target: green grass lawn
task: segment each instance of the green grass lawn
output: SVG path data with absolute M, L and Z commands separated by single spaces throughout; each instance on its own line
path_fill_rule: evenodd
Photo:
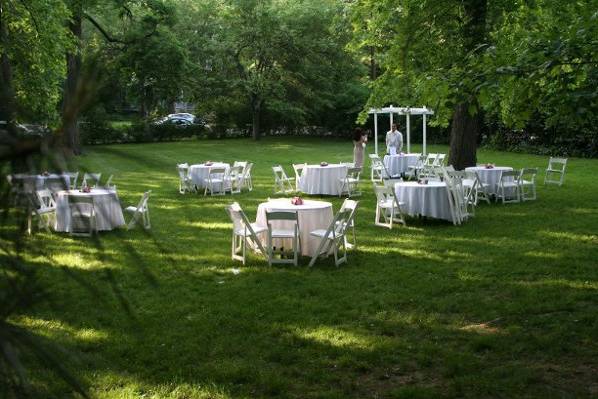
M 336 269 L 330 259 L 319 263 L 314 268 L 286 266 L 271 267 L 253 254 L 246 267 L 230 259 L 230 224 L 223 206 L 237 200 L 253 220 L 259 203 L 272 195 L 272 165 L 279 162 L 292 174 L 291 162 L 351 161 L 351 142 L 328 139 L 268 138 L 256 143 L 246 139 L 90 147 L 78 161 L 80 168 L 114 175 L 122 205 L 136 204 L 145 190 L 151 189 L 152 230 L 148 236 L 142 230 L 101 232 L 99 243 L 62 234 L 38 233 L 27 240 L 29 260 L 35 264 L 52 300 L 14 320 L 64 348 L 64 363 L 88 386 L 92 396 L 100 398 L 243 398 L 266 397 L 318 398 L 529 397 L 598 397 L 598 160 L 570 159 L 564 187 L 538 185 L 538 201 L 525 203 L 480 205 L 474 218 L 458 228 L 443 221 L 408 219 L 408 227 L 389 230 L 374 226 L 375 197 L 367 180 L 356 219 L 358 249 L 349 253 L 349 263 Z M 197 163 L 206 160 L 253 160 L 255 191 L 222 198 L 178 194 L 177 162 Z M 478 161 L 510 166 L 546 168 L 547 157 L 481 150 Z M 34 367 L 31 375 L 39 397 L 69 397 L 71 390 L 51 373 Z M 328 198 L 338 211 L 342 199 Z M 433 146 L 428 151 L 446 152 L 446 147 Z

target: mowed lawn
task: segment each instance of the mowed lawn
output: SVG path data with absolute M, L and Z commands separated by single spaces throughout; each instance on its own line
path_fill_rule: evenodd
M 80 169 L 113 175 L 123 206 L 136 204 L 145 190 L 151 190 L 151 232 L 121 230 L 101 233 L 99 242 L 60 234 L 39 233 L 27 239 L 27 259 L 37 267 L 50 300 L 13 320 L 63 347 L 62 362 L 99 398 L 246 398 L 265 397 L 322 398 L 525 397 L 598 397 L 598 160 L 570 159 L 564 186 L 544 186 L 539 178 L 538 200 L 519 204 L 480 204 L 473 219 L 459 227 L 441 221 L 408 219 L 408 226 L 390 230 L 373 226 L 375 203 L 367 168 L 356 222 L 358 249 L 350 251 L 348 264 L 336 268 L 329 258 L 308 270 L 306 257 L 299 266 L 271 266 L 253 254 L 246 267 L 230 259 L 231 225 L 223 207 L 237 200 L 253 221 L 258 204 L 274 194 L 271 166 L 280 162 L 291 175 L 293 162 L 352 161 L 352 143 L 331 139 L 267 138 L 259 142 L 244 139 L 88 147 L 78 160 Z M 209 159 L 217 161 L 253 160 L 255 190 L 232 196 L 179 195 L 176 163 L 199 163 Z M 546 168 L 548 157 L 479 150 L 479 161 L 511 166 Z M 68 398 L 73 392 L 54 375 L 32 365 L 33 386 L 40 397 Z M 343 199 L 326 197 L 337 211 Z M 429 151 L 447 152 L 446 147 L 432 145 Z

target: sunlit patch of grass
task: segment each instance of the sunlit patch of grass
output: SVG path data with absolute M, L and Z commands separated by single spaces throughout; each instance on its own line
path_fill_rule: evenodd
M 370 350 L 378 344 L 375 340 L 358 335 L 357 333 L 327 326 L 320 326 L 313 329 L 306 329 L 297 327 L 293 329 L 294 333 L 300 338 L 314 341 L 318 343 L 324 344 L 339 348 L 358 348 L 362 350 Z
M 587 243 L 598 244 L 598 235 L 592 234 L 582 234 L 570 232 L 566 232 L 562 231 L 561 232 L 549 231 L 542 231 L 541 234 L 547 237 L 559 240 L 565 239 L 581 243 Z

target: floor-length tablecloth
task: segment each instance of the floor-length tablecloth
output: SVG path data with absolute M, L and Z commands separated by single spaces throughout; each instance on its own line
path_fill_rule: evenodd
M 56 217 L 55 230 L 61 232 L 70 232 L 72 228 L 70 208 L 69 205 L 69 196 L 73 195 L 80 196 L 89 196 L 93 198 L 94 205 L 96 216 L 97 230 L 102 231 L 111 230 L 125 224 L 124 218 L 118 197 L 116 191 L 104 189 L 93 189 L 88 193 L 83 193 L 77 190 L 59 191 L 56 196 Z
M 484 166 L 478 166 L 474 167 L 468 167 L 464 170 L 476 172 L 481 182 L 488 185 L 486 188 L 487 193 L 495 196 L 498 192 L 498 188 L 502 172 L 505 171 L 511 171 L 514 169 L 511 167 L 504 167 L 498 166 L 491 168 L 487 168 Z M 507 181 L 513 181 L 513 178 L 508 178 Z
M 452 217 L 446 184 L 442 182 L 431 181 L 426 184 L 420 184 L 416 182 L 400 182 L 395 184 L 395 191 L 398 201 L 405 204 L 400 208 L 403 212 L 411 216 L 418 216 L 418 215 L 450 221 L 452 222 Z
M 256 223 L 263 226 L 267 226 L 266 217 L 266 211 L 285 211 L 289 210 L 298 212 L 298 216 L 301 242 L 301 254 L 305 256 L 312 256 L 317 249 L 320 242 L 319 238 L 310 236 L 310 232 L 319 229 L 327 229 L 330 225 L 333 219 L 333 213 L 332 204 L 328 202 L 311 200 L 304 200 L 304 205 L 292 205 L 290 199 L 273 199 L 258 206 Z M 275 240 L 274 246 L 292 249 L 292 240 Z M 274 228 L 291 229 L 294 223 L 290 222 L 286 222 L 280 221 L 273 225 Z M 267 233 L 263 233 L 260 237 L 265 246 L 267 243 Z
M 334 164 L 330 164 L 326 166 L 316 165 L 308 165 L 304 168 L 301 176 L 299 188 L 303 193 L 317 195 L 339 195 L 340 183 L 340 179 L 345 178 L 348 169 L 346 165 Z
M 415 166 L 421 154 L 413 153 L 404 153 L 406 154 L 386 155 L 384 157 L 384 164 L 388 172 L 393 176 L 402 174 L 408 171 L 409 166 Z
M 227 163 L 217 162 L 213 162 L 211 165 L 199 164 L 190 165 L 189 167 L 188 174 L 192 181 L 194 185 L 200 188 L 205 188 L 210 168 L 224 168 L 228 170 L 231 166 Z

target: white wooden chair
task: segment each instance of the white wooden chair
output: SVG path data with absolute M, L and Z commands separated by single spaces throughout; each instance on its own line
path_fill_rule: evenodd
M 179 193 L 182 194 L 195 191 L 195 187 L 188 173 L 189 167 L 188 163 L 177 164 L 177 170 L 179 177 Z
M 95 232 L 97 235 L 97 221 L 94 201 L 92 196 L 72 194 L 68 198 L 71 220 L 70 233 L 71 235 L 92 236 Z M 83 232 L 79 228 L 81 222 L 85 228 Z
M 345 177 L 339 179 L 339 197 L 346 193 L 350 197 L 359 196 L 363 195 L 359 187 L 360 176 L 362 169 L 358 168 L 351 167 L 347 169 Z
M 447 198 L 449 203 L 449 207 L 453 224 L 456 226 L 461 224 L 462 220 L 461 219 L 460 211 L 459 198 L 453 185 L 453 178 L 447 174 L 443 177 L 446 184 L 446 188 Z
M 274 263 L 281 264 L 292 264 L 297 266 L 301 246 L 299 221 L 297 212 L 291 211 L 266 211 L 266 216 L 268 235 L 267 247 L 268 259 L 268 263 L 270 266 Z M 273 245 L 273 239 L 290 239 L 292 242 L 292 247 L 293 259 L 285 259 L 285 252 L 282 246 L 279 249 L 280 258 L 275 258 L 275 253 L 276 249 Z M 282 223 L 287 224 L 291 223 L 293 225 L 291 229 L 277 227 L 273 227 L 272 223 L 278 224 Z
M 113 177 L 112 173 L 107 180 L 104 185 L 104 188 L 107 190 L 116 190 L 116 185 L 112 184 Z
M 280 193 L 284 194 L 294 192 L 293 184 L 294 178 L 289 178 L 285 172 L 281 165 L 276 165 L 272 167 L 275 179 L 274 184 L 274 193 Z
M 69 180 L 69 189 L 75 189 L 77 188 L 77 184 L 79 173 L 80 172 L 63 172 L 63 175 L 67 176 Z
M 380 186 L 374 185 L 374 189 L 376 196 L 376 208 L 375 225 L 392 229 L 394 221 L 407 226 L 400 207 L 406 205 L 398 201 L 393 187 L 389 186 Z M 381 220 L 383 218 L 383 223 Z
M 309 267 L 312 267 L 321 255 L 327 255 L 332 247 L 336 267 L 343 263 L 347 262 L 347 252 L 346 239 L 345 237 L 347 228 L 352 223 L 351 216 L 353 213 L 350 208 L 338 212 L 329 226 L 326 230 L 322 229 L 315 230 L 310 232 L 310 235 L 314 237 L 320 238 L 320 242 L 309 263 Z M 342 257 L 339 257 L 339 252 L 342 251 L 343 253 Z
M 301 163 L 303 164 L 294 164 L 292 165 L 294 170 L 295 176 L 295 187 L 296 191 L 299 191 L 300 189 L 301 178 L 303 171 L 307 165 L 306 163 Z
M 432 166 L 437 167 L 443 167 L 446 156 L 446 154 L 438 153 L 432 164 Z
M 503 204 L 508 203 L 517 203 L 521 201 L 521 195 L 520 188 L 521 190 L 520 179 L 520 172 L 516 170 L 510 171 L 502 171 L 499 182 L 497 197 L 501 199 Z M 513 191 L 516 194 L 512 195 Z
M 101 177 L 102 173 L 84 173 L 83 179 L 82 181 L 81 188 L 82 188 L 86 187 L 97 188 L 100 182 Z
M 46 188 L 42 190 L 37 190 L 35 198 L 30 194 L 28 196 L 30 199 L 30 204 L 31 208 L 28 214 L 27 229 L 29 235 L 32 231 L 32 218 L 36 217 L 38 221 L 38 227 L 43 228 L 49 233 L 52 223 L 55 219 L 56 204 L 52 192 Z
M 205 183 L 204 196 L 206 196 L 209 190 L 211 196 L 216 195 L 226 195 L 226 187 L 227 181 L 230 181 L 228 175 L 229 169 L 225 167 L 210 167 L 208 171 L 208 175 Z
M 474 194 L 473 190 L 468 190 L 463 182 L 466 176 L 464 171 L 456 171 L 446 171 L 446 175 L 449 176 L 454 202 L 455 208 L 458 213 L 459 224 L 465 220 L 475 215 Z
M 225 185 L 225 189 L 229 191 L 233 194 L 241 193 L 243 182 L 242 183 L 244 167 L 241 165 L 231 166 L 228 173 L 227 180 Z
M 377 154 L 369 154 L 370 161 L 371 177 L 371 182 L 381 182 L 385 176 L 386 170 L 385 166 L 380 158 Z
M 259 251 L 266 259 L 268 255 L 257 235 L 261 233 L 265 233 L 268 229 L 255 223 L 250 223 L 248 219 L 238 203 L 236 202 L 226 207 L 226 210 L 233 224 L 231 256 L 233 260 L 241 260 L 244 266 L 246 264 L 247 247 L 255 251 Z
M 477 206 L 479 203 L 480 198 L 484 200 L 490 205 L 489 193 L 488 195 L 487 189 L 490 185 L 486 183 L 482 183 L 476 171 L 465 171 L 465 178 L 463 181 L 464 187 L 467 189 L 473 190 L 474 196 L 474 204 Z
M 137 206 L 130 206 L 124 209 L 125 211 L 132 214 L 131 219 L 127 225 L 127 230 L 132 228 L 141 221 L 142 222 L 141 226 L 147 230 L 151 228 L 149 207 L 148 202 L 151 190 L 144 193 L 142 197 Z
M 420 154 L 415 165 L 408 166 L 408 169 L 405 174 L 406 177 L 416 179 L 423 168 L 425 162 L 427 158 L 427 156 L 423 154 Z
M 520 186 L 520 193 L 522 201 L 536 200 L 537 197 L 536 192 L 536 177 L 538 172 L 538 168 L 522 168 L 519 178 Z
M 351 228 L 353 239 L 351 243 L 347 238 L 347 234 L 345 234 L 345 246 L 350 249 L 356 248 L 356 244 L 355 221 L 355 213 L 357 209 L 359 202 L 354 200 L 348 199 L 347 197 L 344 201 L 340 209 L 340 211 L 350 210 L 352 213 L 350 219 L 350 224 L 346 227 Z
M 548 183 L 553 184 L 558 184 L 559 186 L 563 185 L 565 172 L 567 162 L 567 158 L 550 157 L 548 166 L 545 172 L 544 184 Z M 558 179 L 554 179 L 554 175 L 558 177 Z
M 247 161 L 236 161 L 233 163 L 233 167 L 241 167 L 243 170 L 244 171 L 247 166 L 249 162 Z
M 249 162 L 243 172 L 242 181 L 242 186 L 247 188 L 249 192 L 253 190 L 253 185 L 251 173 L 254 163 Z

